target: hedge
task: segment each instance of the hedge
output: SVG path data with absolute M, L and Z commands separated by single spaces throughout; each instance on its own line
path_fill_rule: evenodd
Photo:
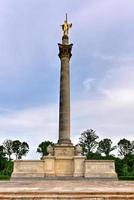
M 9 180 L 11 178 L 9 176 L 5 175 L 0 175 L 0 180 Z
M 133 180 L 132 181 L 134 180 L 134 176 L 119 176 L 119 180 L 131 180 L 129 181 Z

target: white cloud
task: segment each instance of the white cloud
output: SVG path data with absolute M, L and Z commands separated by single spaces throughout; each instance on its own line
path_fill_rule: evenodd
M 33 108 L 24 110 L 8 112 L 5 114 L 0 116 L 0 129 L 2 134 L 0 136 L 0 141 L 2 142 L 6 139 L 17 139 L 21 140 L 26 141 L 30 144 L 31 148 L 32 151 L 36 151 L 38 144 L 44 140 L 51 140 L 56 142 L 58 132 L 57 123 L 58 117 L 57 106 L 55 105 L 50 105 L 52 106 Z
M 95 80 L 94 78 L 89 78 L 83 81 L 83 85 L 85 90 L 88 91 L 92 88 L 92 86 Z
M 92 98 L 92 94 L 87 92 L 87 96 L 84 100 L 80 100 L 74 103 L 72 107 L 73 107 L 72 115 L 74 127 L 73 132 L 77 133 L 77 137 L 79 137 L 80 132 L 88 128 L 91 128 L 96 130 L 98 134 L 101 138 L 105 137 L 109 137 L 115 142 L 116 142 L 123 138 L 127 138 L 133 141 L 134 135 L 133 131 L 134 127 L 133 120 L 134 122 L 134 78 L 133 80 L 134 74 L 134 67 L 132 62 L 126 62 L 125 65 L 115 68 L 108 69 L 108 70 L 101 79 L 96 79 L 96 83 L 95 88 L 96 93 L 95 98 Z
M 134 89 L 124 89 L 120 88 L 122 89 L 105 90 L 102 91 L 107 97 L 109 100 L 110 101 L 116 102 L 114 103 L 120 107 L 121 106 L 127 105 L 128 106 L 134 106 Z
M 72 118 L 73 129 L 72 133 L 76 133 L 78 138 L 80 134 L 80 133 L 86 129 L 91 128 L 96 130 L 98 135 L 102 138 L 103 137 L 108 137 L 115 141 L 116 142 L 120 139 L 124 137 L 132 140 L 133 136 L 133 129 L 134 109 L 134 103 L 130 105 L 131 104 L 121 104 L 117 102 L 114 98 L 110 100 L 110 99 L 106 97 L 102 100 L 96 100 L 82 101 L 78 102 L 73 105 Z

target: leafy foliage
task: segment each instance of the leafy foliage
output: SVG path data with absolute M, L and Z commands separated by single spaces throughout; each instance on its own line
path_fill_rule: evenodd
M 48 155 L 47 148 L 49 145 L 54 146 L 54 143 L 50 141 L 45 141 L 41 143 L 40 143 L 37 149 L 37 152 L 41 154 L 41 159 L 45 156 L 47 156 Z
M 82 146 L 83 150 L 83 155 L 88 156 L 90 155 L 88 154 L 91 154 L 96 147 L 98 143 L 96 140 L 99 138 L 96 134 L 94 130 L 90 129 L 87 129 L 89 130 L 83 132 L 81 135 L 81 137 L 79 139 L 79 144 Z
M 4 148 L 1 144 L 0 149 L 0 171 L 4 170 L 4 169 L 6 165 L 7 158 L 4 156 L 6 155 L 4 151 Z
M 4 141 L 3 144 L 5 154 L 7 155 L 9 160 L 11 160 L 11 156 L 13 153 L 12 145 L 13 147 L 13 141 L 8 139 Z
M 115 162 L 115 168 L 118 175 L 118 177 L 123 175 L 123 166 L 124 168 L 123 164 L 123 160 L 117 157 L 114 158 Z
M 101 155 L 102 154 L 100 154 L 97 152 L 91 152 L 89 153 L 88 153 L 86 157 L 87 157 L 87 159 L 99 160 L 103 159 Z
M 123 159 L 124 165 L 125 166 L 127 166 L 126 172 L 127 170 L 127 175 L 134 175 L 134 155 L 130 154 L 129 154 Z
M 13 169 L 13 161 L 9 160 L 11 161 L 7 161 L 5 164 L 5 167 L 3 171 L 2 170 L 2 174 L 10 177 L 12 173 Z
M 11 177 L 6 175 L 0 174 L 0 180 L 5 180 L 3 181 L 7 180 L 11 179 L 9 178 Z
M 134 182 L 134 176 L 119 176 L 120 181 L 121 180 L 125 180 L 130 181 L 128 180 L 132 181 L 133 180 Z
M 120 156 L 126 157 L 128 155 L 133 153 L 134 151 L 134 142 L 131 143 L 130 141 L 124 138 L 125 139 L 121 139 L 118 143 L 119 153 Z
M 29 151 L 29 145 L 25 142 L 20 142 L 19 140 L 15 140 L 14 142 L 13 140 L 12 148 L 14 155 L 15 153 L 16 159 L 21 159 L 23 155 L 24 157 Z
M 112 143 L 111 139 L 106 138 L 104 139 L 99 142 L 97 151 L 100 153 L 104 153 L 106 155 L 104 156 L 109 156 L 110 152 L 111 152 L 116 149 L 116 146 L 113 146 L 112 148 Z

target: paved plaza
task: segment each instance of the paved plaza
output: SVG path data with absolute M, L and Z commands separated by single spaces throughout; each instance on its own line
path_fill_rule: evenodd
M 101 200 L 110 199 L 114 200 L 115 199 L 122 200 L 129 199 L 134 200 L 134 181 L 110 181 L 104 180 L 106 181 L 87 180 L 81 179 L 83 180 L 36 180 L 38 181 L 32 180 L 10 181 L 1 181 L 0 184 L 0 199 L 35 199 L 47 199 L 51 200 L 56 199 L 84 199 Z

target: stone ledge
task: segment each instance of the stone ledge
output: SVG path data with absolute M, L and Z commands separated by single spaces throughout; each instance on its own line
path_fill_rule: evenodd
M 12 179 L 17 179 L 30 178 L 28 179 L 32 178 L 30 179 L 34 178 L 32 179 L 37 178 L 44 178 L 44 173 L 14 173 L 11 179 L 14 180 Z
M 113 160 L 84 160 L 87 162 L 93 162 L 93 163 L 97 162 L 100 163 L 98 162 L 104 163 L 102 162 L 106 163 L 110 163 L 108 162 L 112 163 L 110 162 L 116 162 Z
M 65 156 L 67 157 L 61 156 L 54 156 L 54 159 L 57 160 L 73 160 L 74 157 L 70 156 Z
M 22 162 L 22 163 L 25 162 L 38 162 L 36 163 L 46 162 L 43 160 L 14 160 L 14 162 L 19 162 L 17 163 Z
M 32 193 L 28 192 L 22 193 L 23 192 L 18 193 L 16 191 L 14 195 L 14 193 L 0 193 L 0 199 L 6 200 L 11 199 L 11 200 L 22 199 L 33 200 L 37 199 L 46 200 L 58 200 L 56 199 L 62 200 L 66 200 L 64 199 L 71 200 L 79 200 L 77 199 L 86 200 L 128 200 L 134 200 L 134 194 L 128 193 L 121 194 L 103 193 L 82 193 L 78 192 L 70 193 L 42 193 L 36 192 Z
M 36 200 L 34 199 L 43 200 L 54 200 L 58 199 L 63 200 L 67 199 L 70 200 L 120 200 L 134 200 L 134 181 L 129 182 L 125 181 L 91 181 L 83 180 L 85 181 L 75 180 L 71 180 L 71 179 L 67 181 L 60 181 L 52 180 L 42 181 L 44 180 L 38 181 L 5 181 L 1 181 L 0 184 L 0 199 L 7 200 L 25 199 L 30 200 Z

